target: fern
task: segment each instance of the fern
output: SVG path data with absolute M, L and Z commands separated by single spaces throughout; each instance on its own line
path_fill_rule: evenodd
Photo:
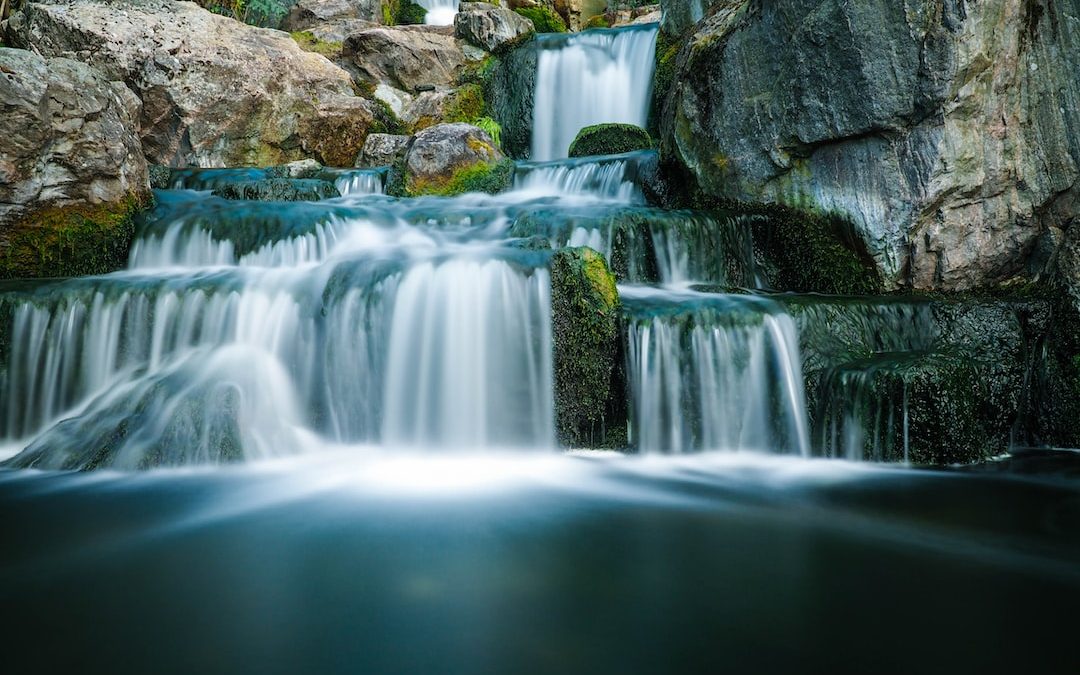
M 495 145 L 501 149 L 501 127 L 497 121 L 489 117 L 481 117 L 475 120 L 474 125 L 486 132 L 491 138 Z

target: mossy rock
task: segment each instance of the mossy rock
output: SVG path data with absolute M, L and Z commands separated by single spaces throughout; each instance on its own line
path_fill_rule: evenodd
M 0 278 L 45 278 L 103 274 L 125 267 L 134 234 L 136 215 L 151 203 L 150 197 L 133 194 L 118 202 L 102 204 L 86 204 L 44 207 L 22 217 L 0 234 Z
M 592 17 L 584 24 L 583 29 L 610 28 L 610 23 L 604 14 L 599 14 Z
M 538 51 L 534 34 L 529 34 L 517 45 L 489 61 L 475 76 L 482 87 L 486 103 L 487 114 L 499 123 L 502 131 L 501 148 L 511 157 L 517 159 L 528 159 L 531 151 L 535 82 L 538 60 Z
M 311 52 L 319 54 L 331 60 L 335 60 L 341 56 L 343 48 L 343 43 L 336 41 L 325 41 L 318 38 L 309 31 L 298 31 L 290 33 L 291 36 L 301 49 Z
M 424 24 L 427 10 L 419 5 L 407 0 L 383 0 L 382 9 L 382 23 L 387 26 L 402 25 L 419 25 Z
M 445 105 L 443 119 L 438 122 L 460 122 L 473 123 L 478 119 L 486 116 L 487 108 L 482 87 L 476 83 L 467 83 L 455 90 Z
M 316 179 L 294 179 L 272 178 L 270 179 L 230 183 L 214 190 L 212 195 L 232 200 L 275 201 L 316 201 L 341 196 L 333 182 Z
M 405 183 L 405 196 L 413 197 L 426 195 L 435 196 L 452 196 L 476 192 L 494 194 L 501 192 L 511 187 L 513 181 L 514 163 L 511 159 L 492 163 L 479 162 L 459 169 L 446 179 L 407 179 Z
M 606 123 L 586 127 L 580 130 L 569 148 L 569 157 L 581 157 L 603 155 L 621 154 L 638 150 L 647 150 L 652 148 L 652 141 L 648 133 L 643 129 L 634 125 L 619 123 Z
M 615 278 L 602 255 L 590 248 L 562 248 L 551 257 L 552 316 L 554 351 L 556 429 L 559 442 L 566 447 L 622 447 L 625 443 L 626 413 L 622 371 L 616 367 L 619 360 L 619 299 Z
M 552 9 L 545 7 L 531 7 L 527 8 L 519 8 L 514 11 L 532 22 L 537 33 L 564 33 L 568 30 L 565 22 L 561 16 Z

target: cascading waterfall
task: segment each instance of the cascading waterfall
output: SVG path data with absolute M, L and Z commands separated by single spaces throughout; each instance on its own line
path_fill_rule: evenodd
M 416 0 L 416 4 L 427 10 L 425 17 L 425 24 L 430 25 L 450 25 L 454 23 L 454 19 L 458 11 L 458 0 Z
M 674 453 L 705 450 L 751 450 L 809 456 L 810 446 L 802 371 L 796 328 L 791 318 L 775 303 L 761 298 L 667 291 L 641 287 L 621 286 L 627 325 L 627 374 L 633 398 L 632 427 L 637 446 L 643 451 Z
M 514 187 L 518 191 L 538 196 L 589 195 L 624 203 L 644 203 L 644 196 L 637 178 L 647 165 L 655 165 L 656 157 L 654 152 L 641 152 L 624 155 L 570 159 L 542 162 L 528 162 L 519 164 L 515 171 Z
M 566 157 L 572 142 L 582 128 L 599 123 L 618 122 L 646 126 L 651 92 L 655 46 L 658 29 L 655 23 L 615 29 L 591 30 L 574 34 L 546 34 L 537 37 L 538 59 L 534 105 L 531 156 L 533 160 L 544 161 Z
M 380 170 L 351 170 L 338 173 L 334 182 L 336 187 L 341 195 L 346 197 L 358 195 L 383 194 L 385 190 L 385 173 Z

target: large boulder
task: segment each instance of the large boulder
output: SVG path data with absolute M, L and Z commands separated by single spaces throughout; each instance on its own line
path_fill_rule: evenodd
M 991 0 L 979 3 L 942 3 L 929 0 L 779 0 L 767 3 L 724 0 L 715 3 L 678 54 L 675 79 L 662 118 L 664 152 L 684 164 L 705 194 L 720 198 L 781 203 L 805 209 L 838 213 L 849 219 L 873 256 L 888 286 L 952 290 L 995 284 L 1023 274 L 1041 236 L 1054 233 L 1080 205 L 1080 31 L 1080 3 L 1039 0 Z
M 454 37 L 451 28 L 424 26 L 400 26 L 391 28 L 373 28 L 350 35 L 344 43 L 343 56 L 356 79 L 375 87 L 381 84 L 414 95 L 424 90 L 449 88 L 455 85 L 466 64 L 484 58 L 484 52 Z
M 471 191 L 494 191 L 487 188 L 488 179 L 502 180 L 504 172 L 508 183 L 509 174 L 503 170 L 505 158 L 488 134 L 478 127 L 465 123 L 436 124 L 417 133 L 405 156 L 406 190 L 412 195 L 427 194 L 447 195 Z M 492 172 L 498 172 L 498 176 L 492 176 Z
M 146 0 L 119 5 L 92 0 L 64 0 L 55 4 L 27 3 L 9 21 L 8 38 L 17 45 L 31 48 L 47 56 L 69 55 L 96 67 L 111 79 L 124 81 L 142 98 L 142 139 L 146 157 L 154 163 L 172 166 L 272 165 L 312 156 L 329 165 L 348 165 L 355 158 L 374 119 L 371 102 L 354 95 L 350 76 L 318 54 L 302 51 L 286 33 L 252 27 L 202 9 L 193 3 Z
M 148 169 L 139 143 L 138 125 L 140 106 L 138 99 L 123 83 L 113 81 L 85 64 L 63 58 L 46 59 L 26 50 L 0 48 L 0 278 L 63 275 L 109 271 L 123 263 L 133 230 L 131 215 L 149 199 Z
M 454 21 L 456 36 L 490 52 L 498 50 L 521 40 L 525 36 L 534 32 L 534 27 L 530 20 L 511 10 L 484 3 L 462 3 Z

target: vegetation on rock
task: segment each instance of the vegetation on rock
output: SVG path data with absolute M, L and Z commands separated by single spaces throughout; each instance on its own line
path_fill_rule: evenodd
M 530 20 L 532 22 L 537 33 L 564 33 L 568 30 L 565 22 L 561 16 L 551 9 L 546 7 L 530 7 L 526 8 L 519 8 L 514 11 Z
M 280 0 L 196 0 L 199 5 L 212 12 L 233 18 L 248 24 L 263 27 L 279 28 L 289 11 L 289 4 Z
M 618 447 L 625 444 L 625 410 L 611 399 L 622 397 L 621 370 L 616 368 L 619 351 L 619 300 L 615 279 L 602 255 L 591 248 L 562 248 L 551 257 L 552 317 L 553 322 L 556 430 L 560 443 L 567 447 Z
M 605 123 L 586 127 L 580 130 L 569 148 L 569 156 L 574 157 L 619 154 L 652 148 L 652 141 L 648 133 L 643 129 L 634 125 L 621 123 Z
M 122 268 L 126 263 L 135 230 L 135 217 L 148 204 L 146 198 L 130 195 L 118 203 L 66 205 L 40 208 L 15 221 L 5 232 L 6 244 L 0 251 L 0 279 L 61 277 L 102 274 Z
M 306 51 L 317 53 L 322 55 L 332 60 L 340 56 L 342 52 L 343 46 L 343 42 L 333 42 L 321 40 L 313 35 L 310 31 L 297 31 L 290 34 L 300 47 Z
M 481 162 L 455 170 L 447 179 L 419 179 L 411 177 L 407 180 L 406 196 L 419 196 L 426 195 L 446 197 L 475 192 L 494 194 L 508 189 L 512 184 L 514 165 L 513 160 L 504 160 L 494 163 Z
M 427 10 L 421 6 L 408 0 L 383 0 L 382 11 L 383 25 L 389 26 L 400 25 L 424 25 Z

